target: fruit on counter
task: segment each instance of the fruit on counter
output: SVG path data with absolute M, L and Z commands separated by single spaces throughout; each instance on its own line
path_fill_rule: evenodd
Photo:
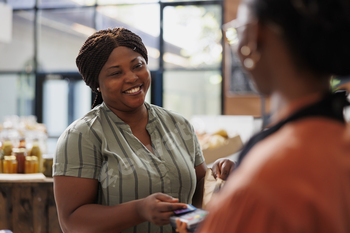
M 225 138 L 228 138 L 229 137 L 227 131 L 223 129 L 221 129 L 217 131 L 212 134 L 213 135 L 217 135 L 221 136 Z
M 228 135 L 227 131 L 223 129 L 221 129 L 211 134 L 206 133 L 198 135 L 198 139 L 202 150 L 207 149 L 211 149 L 219 147 L 225 144 L 226 143 L 228 138 L 229 138 Z

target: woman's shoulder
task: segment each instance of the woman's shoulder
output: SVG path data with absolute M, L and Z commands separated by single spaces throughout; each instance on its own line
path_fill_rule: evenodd
M 101 107 L 99 106 L 91 110 L 83 116 L 73 122 L 67 127 L 62 135 L 69 133 L 76 133 L 85 135 L 92 130 L 95 130 L 101 127 Z
M 190 125 L 189 121 L 183 116 L 180 114 L 172 110 L 169 110 L 159 106 L 147 103 L 147 105 L 146 106 L 155 113 L 157 117 L 161 117 L 162 119 L 174 121 L 180 123 L 185 123 L 189 125 Z

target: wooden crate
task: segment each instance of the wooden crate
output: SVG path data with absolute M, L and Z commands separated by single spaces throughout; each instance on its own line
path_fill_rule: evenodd
M 8 229 L 13 231 L 13 233 L 60 233 L 62 232 L 59 225 L 56 207 L 53 192 L 53 178 L 48 178 L 42 181 L 32 181 L 28 180 L 22 181 L 0 181 L 0 229 Z

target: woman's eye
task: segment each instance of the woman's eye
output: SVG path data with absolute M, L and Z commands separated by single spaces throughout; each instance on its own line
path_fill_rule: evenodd
M 141 63 L 139 63 L 135 65 L 134 68 L 136 69 L 142 67 L 144 65 Z
M 115 72 L 111 74 L 111 76 L 115 76 L 121 74 L 121 72 Z

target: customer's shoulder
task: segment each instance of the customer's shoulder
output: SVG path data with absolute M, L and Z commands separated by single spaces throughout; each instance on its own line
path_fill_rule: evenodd
M 341 135 L 343 135 L 346 130 L 346 124 L 339 121 L 328 119 L 330 118 L 314 117 L 310 117 L 294 122 L 289 123 L 283 127 L 274 135 L 274 139 L 278 137 L 286 141 L 293 141 L 299 145 L 299 148 L 306 149 L 318 149 L 309 145 L 318 145 L 318 148 L 325 147 L 329 147 L 329 144 L 335 143 L 336 144 L 341 142 Z

